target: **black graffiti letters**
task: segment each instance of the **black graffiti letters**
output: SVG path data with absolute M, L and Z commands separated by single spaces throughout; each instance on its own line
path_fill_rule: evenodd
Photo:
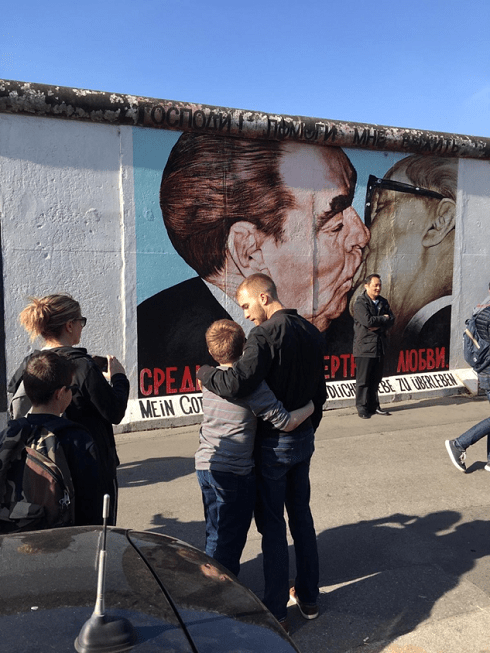
M 381 149 L 386 146 L 386 134 L 384 130 L 371 129 L 363 129 L 361 133 L 358 128 L 354 128 L 354 132 L 353 145 L 370 146 L 376 147 Z
M 232 114 L 206 109 L 193 108 L 191 107 L 183 108 L 175 106 L 166 107 L 162 105 L 155 105 L 150 107 L 143 107 L 140 111 L 140 120 L 145 125 L 155 127 L 163 127 L 172 129 L 193 130 L 199 131 L 204 130 L 230 133 L 232 125 Z
M 402 140 L 402 147 L 411 151 L 416 150 L 422 152 L 428 152 L 440 154 L 450 154 L 454 155 L 458 153 L 460 149 L 460 145 L 458 145 L 454 139 L 440 137 L 435 135 L 433 136 L 428 136 L 424 135 L 416 136 L 409 134 L 404 134 Z
M 320 142 L 336 142 L 337 126 L 322 122 L 315 122 L 310 124 L 303 121 L 296 121 L 284 118 L 278 119 L 269 117 L 267 123 L 268 126 L 266 136 L 272 138 L 280 140 L 288 139 L 291 140 L 302 140 Z

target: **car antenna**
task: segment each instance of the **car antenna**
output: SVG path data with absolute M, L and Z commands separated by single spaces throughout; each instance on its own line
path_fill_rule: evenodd
M 103 501 L 103 533 L 102 544 L 99 554 L 98 564 L 97 597 L 94 612 L 82 627 L 79 634 L 74 643 L 75 648 L 78 653 L 118 653 L 130 650 L 136 642 L 136 631 L 127 618 L 117 618 L 108 616 L 105 612 L 105 602 L 104 598 L 105 592 L 106 561 L 107 553 L 106 547 L 107 531 L 107 522 L 109 511 L 110 497 L 105 493 Z

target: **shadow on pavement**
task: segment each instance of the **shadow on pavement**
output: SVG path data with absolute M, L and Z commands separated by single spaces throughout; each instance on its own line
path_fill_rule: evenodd
M 412 631 L 429 617 L 441 597 L 445 597 L 443 607 L 438 607 L 445 615 L 460 614 L 462 602 L 469 609 L 487 600 L 478 587 L 458 588 L 461 576 L 472 569 L 476 559 L 490 555 L 490 523 L 481 520 L 457 525 L 462 516 L 457 511 L 440 511 L 422 518 L 398 514 L 379 520 L 364 521 L 327 530 L 318 536 L 321 571 L 320 585 L 323 589 L 319 599 L 320 617 L 315 622 L 302 620 L 296 607 L 290 607 L 289 614 L 293 636 L 300 649 L 313 653 L 339 653 L 377 642 L 386 643 L 403 634 Z M 254 590 L 262 561 L 258 558 L 242 565 L 240 581 Z M 294 548 L 290 547 L 290 560 L 294 562 Z
M 181 477 L 195 473 L 194 466 L 194 458 L 184 457 L 158 457 L 119 465 L 117 470 L 119 487 L 134 487 L 150 485 L 154 483 L 169 482 Z
M 164 534 L 182 540 L 203 551 L 205 547 L 205 526 L 204 521 L 194 522 L 182 522 L 177 518 L 169 518 L 165 517 L 161 514 L 155 514 L 152 520 L 152 526 L 148 530 L 152 532 Z
M 389 642 L 401 635 L 412 631 L 429 617 L 436 608 L 445 616 L 460 614 L 462 603 L 470 610 L 489 601 L 474 579 L 463 588 L 460 584 L 461 577 L 473 568 L 476 560 L 490 555 L 490 522 L 479 520 L 461 523 L 461 514 L 456 511 L 447 510 L 432 513 L 424 517 L 396 514 L 382 519 L 362 521 L 326 530 L 318 535 L 320 562 L 320 617 L 315 621 L 304 621 L 295 606 L 288 608 L 293 637 L 300 649 L 312 653 L 344 653 L 357 647 Z M 203 550 L 205 544 L 204 521 L 185 523 L 155 513 L 150 531 L 163 533 L 183 540 Z M 242 564 L 239 580 L 262 598 L 262 559 L 260 555 Z M 294 578 L 294 547 L 289 546 L 291 577 Z M 490 577 L 490 560 L 487 571 Z

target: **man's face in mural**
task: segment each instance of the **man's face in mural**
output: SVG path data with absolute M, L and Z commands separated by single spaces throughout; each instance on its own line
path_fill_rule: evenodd
M 366 260 L 360 271 L 364 277 L 375 272 L 383 277 L 383 293 L 388 299 L 400 327 L 410 319 L 422 307 L 441 296 L 451 294 L 452 277 L 455 204 L 453 200 L 447 198 L 439 199 L 385 189 L 379 189 L 373 194 L 371 212 L 371 240 L 365 254 Z M 413 186 L 402 167 L 389 179 Z
M 281 302 L 286 306 L 297 308 L 299 312 L 322 331 L 327 329 L 332 319 L 337 318 L 346 307 L 347 293 L 351 289 L 353 277 L 361 261 L 362 249 L 369 241 L 369 232 L 351 205 L 355 181 L 351 165 L 343 151 L 338 148 L 322 148 L 299 144 L 285 144 L 279 167 L 279 171 L 286 188 L 294 200 L 294 207 L 286 211 L 281 242 L 275 242 L 272 237 L 265 238 L 261 248 L 265 267 L 276 284 Z

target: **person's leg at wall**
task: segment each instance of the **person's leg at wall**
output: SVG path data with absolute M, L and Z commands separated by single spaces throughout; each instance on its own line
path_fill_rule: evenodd
M 210 474 L 209 470 L 196 470 L 198 481 L 201 489 L 205 520 L 206 530 L 206 538 L 205 551 L 208 556 L 213 557 L 217 541 L 218 518 L 217 509 L 217 500 L 214 488 L 210 481 Z
M 490 434 L 490 418 L 486 418 L 474 426 L 457 438 L 453 440 L 445 440 L 446 449 L 454 466 L 461 471 L 466 472 L 466 450 L 487 435 L 487 466 L 489 463 L 489 450 L 488 437 Z
M 286 495 L 286 505 L 291 534 L 294 542 L 297 573 L 294 586 L 290 590 L 290 598 L 298 607 L 303 617 L 310 620 L 318 617 L 319 613 L 317 603 L 319 592 L 319 562 L 315 529 L 310 507 L 310 484 L 309 477 L 310 459 L 293 466 L 288 473 Z
M 373 372 L 374 381 L 373 384 L 373 390 L 374 394 L 373 401 L 372 405 L 374 406 L 373 413 L 378 415 L 385 416 L 389 416 L 392 414 L 386 410 L 381 408 L 379 401 L 379 385 L 381 384 L 383 376 L 384 360 L 384 355 L 372 360 L 376 361 L 374 362 L 375 368 Z
M 370 358 L 360 357 L 355 359 L 356 367 L 356 408 L 360 418 L 367 419 L 371 417 L 371 415 L 368 409 L 369 393 L 369 374 Z
M 246 475 L 242 475 L 214 472 L 218 500 L 217 504 L 218 516 L 217 542 L 213 558 L 222 564 L 234 574 L 238 576 L 240 568 L 240 560 L 251 523 L 256 497 L 255 471 Z
M 263 568 L 265 585 L 263 602 L 280 623 L 284 622 L 287 618 L 287 605 L 289 597 L 289 563 L 286 524 L 284 518 L 284 510 L 286 491 L 286 467 L 284 473 L 279 476 L 279 471 L 275 470 L 274 478 L 266 477 L 257 469 L 257 502 L 255 508 L 255 519 L 257 528 L 262 537 Z
M 206 524 L 206 554 L 213 558 L 227 568 L 234 574 L 238 575 L 240 567 L 240 559 L 246 540 L 252 517 L 256 494 L 255 489 L 255 473 L 242 476 L 236 474 L 209 470 L 197 470 L 198 479 L 201 487 Z

